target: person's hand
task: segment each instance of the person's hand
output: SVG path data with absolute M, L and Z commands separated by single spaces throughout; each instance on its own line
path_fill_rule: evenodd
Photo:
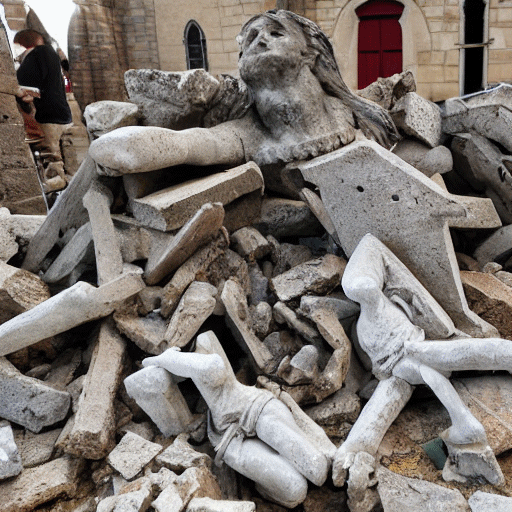
M 20 86 L 17 92 L 16 91 L 16 96 L 26 103 L 30 103 L 34 101 L 34 98 L 39 98 L 41 97 L 39 89 L 36 88 Z

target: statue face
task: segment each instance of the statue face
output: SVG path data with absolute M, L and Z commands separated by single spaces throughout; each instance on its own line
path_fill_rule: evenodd
M 249 82 L 256 78 L 263 73 L 267 75 L 275 74 L 282 79 L 284 75 L 301 67 L 305 62 L 305 56 L 308 52 L 306 41 L 300 29 L 294 30 L 288 23 L 284 24 L 276 20 L 261 16 L 244 29 L 241 44 L 241 54 L 239 62 L 240 75 L 244 80 Z

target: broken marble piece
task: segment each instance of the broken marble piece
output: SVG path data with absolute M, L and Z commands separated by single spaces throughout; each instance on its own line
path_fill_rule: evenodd
M 203 204 L 210 202 L 219 202 L 225 205 L 246 194 L 263 188 L 263 178 L 259 169 L 252 161 L 233 169 L 198 179 L 189 181 L 154 193 L 143 198 L 135 199 L 132 204 L 133 214 L 136 219 L 144 225 L 164 231 L 180 228 L 200 209 Z
M 111 450 L 115 443 L 116 420 L 114 406 L 114 402 L 121 380 L 126 354 L 126 342 L 116 330 L 112 319 L 107 319 L 102 322 L 93 352 L 89 368 L 80 397 L 72 431 L 71 431 L 65 450 L 68 453 L 90 459 L 97 460 L 103 458 Z
M 55 450 L 55 445 L 63 429 L 56 429 L 48 431 L 34 434 L 27 430 L 23 431 L 19 436 L 16 436 L 16 440 L 24 469 L 25 468 L 35 467 L 48 462 L 51 458 Z
M 9 423 L 5 421 L 0 421 L 0 481 L 17 475 L 21 473 L 23 469 L 22 461 L 14 437 L 12 429 Z
M 127 432 L 118 444 L 109 454 L 106 461 L 127 480 L 131 480 L 162 451 L 163 447 L 159 444 L 151 442 L 131 432 Z
M 512 255 L 512 228 L 509 224 L 498 229 L 481 243 L 479 245 L 475 251 L 474 256 L 482 268 L 486 263 L 494 261 L 504 265 Z
M 5 355 L 23 348 L 87 322 L 107 316 L 115 310 L 123 301 L 139 292 L 145 286 L 139 274 L 132 273 L 125 273 L 116 279 L 97 288 L 85 282 L 80 282 L 37 305 L 31 309 L 0 325 L 0 355 Z
M 512 512 L 512 498 L 507 496 L 503 496 L 480 491 L 477 491 L 469 497 L 468 502 L 472 512 Z
M 266 238 L 256 229 L 253 227 L 244 227 L 231 234 L 231 240 L 232 248 L 239 254 L 247 260 L 252 261 L 261 259 L 270 253 L 271 249 L 270 245 Z
M 207 203 L 202 206 L 171 240 L 166 243 L 153 247 L 149 255 L 144 274 L 144 279 L 148 285 L 156 284 L 184 263 L 199 248 L 209 242 L 221 227 L 224 219 L 224 209 L 220 203 Z
M 50 298 L 50 292 L 47 285 L 36 275 L 30 272 L 17 268 L 0 260 L 0 324 L 5 322 L 19 314 L 27 311 Z
M 199 274 L 205 274 L 209 266 L 223 254 L 227 247 L 229 242 L 229 235 L 222 229 L 220 234 L 208 244 L 198 250 L 176 271 L 171 280 L 167 283 L 162 292 L 161 315 L 166 318 L 170 316 L 176 308 L 183 293 L 192 282 L 195 281 Z
M 312 213 L 310 209 L 304 202 L 285 198 L 268 197 L 264 197 L 262 204 L 260 217 L 254 225 L 264 236 L 271 235 L 276 238 L 296 236 L 315 236 L 322 233 L 322 227 L 317 219 Z
M 271 285 L 280 301 L 285 302 L 299 297 L 308 293 L 319 294 L 325 294 L 333 290 L 339 283 L 345 267 L 346 263 L 343 259 L 331 254 L 327 254 L 324 256 L 296 266 L 286 272 L 275 277 L 271 281 Z
M 491 327 L 470 311 L 463 293 L 454 251 L 448 227 L 467 218 L 469 207 L 458 202 L 459 196 L 452 196 L 413 167 L 375 143 L 369 141 L 356 143 L 301 165 L 300 168 L 305 180 L 316 184 L 319 188 L 325 205 L 334 223 L 345 253 L 350 256 L 361 239 L 366 233 L 371 233 L 385 243 L 416 276 L 454 320 L 458 328 L 474 334 L 494 333 Z M 474 198 L 479 203 L 486 200 Z
M 409 512 L 412 510 L 423 510 L 459 512 L 467 512 L 467 504 L 466 500 L 460 491 L 456 489 L 451 489 L 423 480 L 404 477 L 381 466 L 377 469 L 378 491 L 382 504 L 384 512 Z
M 36 433 L 46 426 L 52 425 L 64 419 L 68 412 L 71 400 L 69 393 L 57 390 L 36 379 L 24 376 L 6 358 L 0 358 L 0 417 L 21 425 Z
M 414 137 L 432 148 L 441 145 L 442 127 L 441 110 L 436 104 L 422 97 L 415 92 L 409 92 L 396 101 L 391 111 L 391 115 L 397 127 L 410 136 Z
M 237 342 L 248 356 L 253 359 L 256 367 L 266 373 L 271 373 L 276 367 L 278 362 L 276 362 L 264 343 L 259 340 L 253 331 L 250 313 L 245 294 L 239 283 L 233 279 L 229 279 L 225 284 L 221 295 L 221 299 L 225 307 L 226 313 L 226 322 Z
M 129 396 L 136 401 L 137 405 L 150 417 L 165 437 L 179 434 L 185 431 L 188 425 L 192 420 L 192 414 L 182 394 L 172 376 L 162 368 L 148 367 L 132 374 L 124 380 L 124 385 Z
M 251 501 L 216 500 L 207 497 L 201 498 L 193 498 L 189 503 L 187 507 L 187 512 L 256 512 L 256 504 Z
M 31 512 L 39 506 L 63 495 L 71 498 L 75 495 L 79 481 L 80 472 L 83 468 L 83 460 L 65 456 L 34 468 L 27 468 L 17 477 L 1 484 L 0 487 L 0 507 L 3 512 Z
M 452 152 L 445 146 L 441 145 L 431 148 L 421 142 L 410 139 L 402 139 L 393 149 L 393 153 L 420 171 L 428 177 L 432 177 L 435 173 L 444 174 L 453 169 L 453 159 Z
M 137 125 L 140 117 L 138 106 L 134 103 L 105 100 L 91 103 L 86 106 L 83 113 L 88 132 L 93 140 L 106 133 L 120 127 L 126 126 Z
M 211 457 L 204 453 L 199 452 L 193 449 L 188 442 L 188 434 L 181 434 L 176 437 L 173 443 L 156 457 L 156 463 L 161 466 L 165 467 L 178 474 L 182 473 L 189 468 L 203 465 L 211 469 L 212 462 Z
M 187 345 L 207 318 L 212 314 L 216 304 L 217 288 L 209 283 L 194 281 L 190 285 L 181 298 L 179 303 L 171 318 L 163 338 L 167 343 L 167 348 L 172 346 L 183 347 Z

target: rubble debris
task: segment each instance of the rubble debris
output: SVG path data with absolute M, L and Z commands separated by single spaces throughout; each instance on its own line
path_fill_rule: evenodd
M 22 461 L 14 437 L 13 431 L 10 424 L 5 421 L 0 421 L 0 481 L 17 475 L 21 473 L 23 469 Z
M 189 468 L 200 466 L 205 466 L 211 469 L 212 463 L 212 459 L 207 454 L 198 452 L 192 448 L 188 442 L 188 434 L 181 434 L 176 437 L 173 443 L 156 457 L 156 462 L 161 466 L 165 467 L 178 474 L 182 473 Z

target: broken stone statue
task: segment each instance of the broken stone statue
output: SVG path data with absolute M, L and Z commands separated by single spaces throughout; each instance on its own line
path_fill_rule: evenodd
M 216 336 L 210 331 L 197 336 L 195 352 L 181 352 L 178 347 L 171 347 L 159 356 L 146 358 L 142 364 L 147 368 L 157 366 L 177 376 L 192 379 L 209 407 L 208 435 L 217 452 L 216 462 L 224 461 L 227 465 L 254 481 L 259 492 L 265 497 L 287 507 L 293 508 L 306 499 L 307 479 L 320 487 L 325 482 L 335 448 L 327 439 L 319 446 L 300 429 L 288 407 L 267 390 L 241 384 L 236 378 L 231 366 Z M 137 373 L 125 380 L 128 391 L 132 393 L 136 385 Z M 326 454 L 325 445 L 332 448 Z
M 359 452 L 366 452 L 374 456 L 385 433 L 411 395 L 413 386 L 424 384 L 430 387 L 448 411 L 453 424 L 441 436 L 447 447 L 449 456 L 443 470 L 443 479 L 464 482 L 482 478 L 495 485 L 503 485 L 504 477 L 487 440 L 485 429 L 465 406 L 449 380 L 451 372 L 469 370 L 512 370 L 512 342 L 504 339 L 462 337 L 442 308 L 389 249 L 372 235 L 367 234 L 358 245 L 347 266 L 341 283 L 347 296 L 360 304 L 361 311 L 357 324 L 357 336 L 360 347 L 371 359 L 372 371 L 380 382 L 345 441 L 338 450 L 333 467 L 333 479 L 338 486 L 344 482 L 346 469 L 358 471 L 353 465 Z

